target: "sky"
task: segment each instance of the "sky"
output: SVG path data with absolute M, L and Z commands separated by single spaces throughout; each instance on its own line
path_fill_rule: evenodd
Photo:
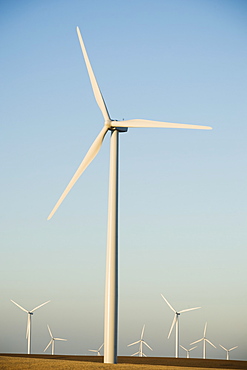
M 56 345 L 56 354 L 90 354 L 87 349 L 97 349 L 103 342 L 104 295 L 109 159 L 109 134 L 105 139 L 101 151 L 82 176 L 52 219 L 47 222 L 47 217 L 102 127 L 104 120 L 94 98 L 77 37 L 76 26 L 80 28 L 94 72 L 112 118 L 121 120 L 139 118 L 180 123 L 207 125 L 213 127 L 212 131 L 165 129 L 131 129 L 120 135 L 119 242 L 119 312 L 118 355 L 130 355 L 138 350 L 126 345 L 139 339 L 143 325 L 146 324 L 144 338 L 153 349 L 143 351 L 149 356 L 175 356 L 175 331 L 167 338 L 174 314 L 161 296 L 161 292 L 176 310 L 200 306 L 199 310 L 183 313 L 180 317 L 180 344 L 190 349 L 190 343 L 202 337 L 204 326 L 207 321 L 207 337 L 217 348 L 207 346 L 207 357 L 224 359 L 226 354 L 219 344 L 227 348 L 239 347 L 230 353 L 230 359 L 247 360 L 247 319 L 245 313 L 247 309 L 247 233 L 246 229 L 247 213 L 246 191 L 247 187 L 247 110 L 246 106 L 247 88 L 247 2 L 239 0 L 161 0 L 107 1 L 1 0 L 0 5 L 0 95 L 1 212 L 0 217 L 1 259 L 0 352 L 27 353 L 25 334 L 27 315 L 12 303 L 10 298 L 29 311 L 47 300 L 51 302 L 37 310 L 32 317 L 32 353 L 42 353 L 49 341 L 48 323 L 54 335 L 69 340 Z M 202 357 L 202 342 L 191 353 L 191 357 Z M 180 348 L 180 357 L 187 354 Z

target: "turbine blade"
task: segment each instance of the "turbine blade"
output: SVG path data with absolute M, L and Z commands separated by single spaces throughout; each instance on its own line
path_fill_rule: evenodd
M 91 146 L 83 160 L 63 193 L 56 204 L 52 211 L 48 217 L 48 220 L 50 220 L 60 205 L 74 185 L 85 170 L 95 157 L 98 153 L 101 147 L 104 138 L 107 131 L 108 131 L 108 127 L 105 125 Z
M 44 303 L 36 307 L 29 312 L 33 312 L 39 308 L 50 302 L 50 301 L 51 300 L 47 301 Z
M 205 338 L 206 334 L 207 325 L 207 321 L 205 324 L 203 337 Z
M 196 343 L 198 343 L 204 339 L 205 338 L 202 338 L 198 340 L 191 343 L 189 344 L 192 345 Z
M 193 347 L 188 350 L 190 351 L 194 349 L 198 347 L 196 346 Z
M 29 313 L 28 312 L 27 325 L 26 334 L 26 338 L 28 338 L 30 334 L 30 323 L 31 317 Z
M 175 314 L 176 312 L 176 311 L 167 300 L 161 293 L 162 298 L 164 299 L 167 304 L 171 309 Z
M 140 119 L 131 119 L 133 120 L 120 121 L 116 121 L 116 125 L 117 127 L 140 128 L 175 128 L 192 129 L 196 129 L 211 130 L 212 128 L 208 126 L 196 125 L 187 124 L 173 123 L 156 121 Z
M 172 323 L 168 336 L 168 340 L 175 324 L 176 320 L 176 314 L 175 312 L 174 318 L 172 322 Z
M 94 95 L 97 103 L 103 115 L 105 121 L 110 121 L 110 117 L 104 100 L 100 90 L 99 88 L 95 77 L 89 60 L 84 43 L 80 32 L 79 27 L 77 27 L 77 33 L 82 51 L 87 69 L 91 83 Z
M 131 346 L 136 344 L 140 342 L 142 340 L 138 340 L 138 341 L 132 343 L 127 345 L 127 346 Z
M 221 348 L 223 348 L 226 352 L 227 350 L 227 349 L 221 345 L 219 344 Z
M 196 308 L 192 308 L 179 311 L 179 313 L 181 313 L 193 310 L 199 309 L 202 307 L 194 307 Z
M 153 349 L 144 341 L 143 340 L 143 344 L 145 344 L 149 349 L 153 351 Z
M 100 351 L 104 344 L 103 342 L 102 344 L 99 348 L 98 351 Z
M 186 351 L 187 351 L 187 349 L 181 345 L 179 346 Z
M 58 338 L 54 338 L 54 340 L 65 341 L 67 341 L 67 339 Z
M 141 339 L 143 339 L 144 332 L 145 328 L 145 324 L 144 324 L 141 335 Z
M 231 349 L 228 350 L 230 351 L 235 349 L 239 346 L 234 346 L 236 347 L 232 347 Z
M 53 338 L 52 332 L 51 331 L 49 325 L 47 325 L 49 333 L 51 338 Z
M 217 347 L 211 342 L 207 339 L 205 339 L 209 344 L 215 348 Z
M 90 349 L 87 351 L 98 352 L 97 350 L 90 350 Z
M 46 351 L 51 344 L 52 342 L 52 338 L 44 350 L 44 353 Z
M 27 313 L 28 313 L 28 311 L 14 301 L 12 299 L 11 302 L 15 304 L 17 306 L 22 310 Z
M 139 351 L 135 353 L 130 356 L 134 356 L 138 354 L 139 354 Z

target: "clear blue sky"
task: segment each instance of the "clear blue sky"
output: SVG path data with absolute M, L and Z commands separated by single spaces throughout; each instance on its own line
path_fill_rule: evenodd
M 246 170 L 247 104 L 247 2 L 238 0 L 108 1 L 15 1 L 0 1 L 0 84 L 1 224 L 1 323 L 0 340 L 1 352 L 26 352 L 26 314 L 11 303 L 12 299 L 29 310 L 50 299 L 51 303 L 37 310 L 33 317 L 33 352 L 42 353 L 49 340 L 46 324 L 50 325 L 54 335 L 69 340 L 57 344 L 56 352 L 63 354 L 89 354 L 88 349 L 98 348 L 103 340 L 103 324 L 109 148 L 109 136 L 105 141 L 100 153 L 81 178 L 51 221 L 45 220 L 102 126 L 103 119 L 93 96 L 76 33 L 76 26 L 80 27 L 94 71 L 112 118 L 119 119 L 139 118 L 213 126 L 213 131 L 149 129 L 131 129 L 120 137 L 120 220 L 119 245 L 119 355 L 131 355 L 136 349 L 126 345 L 138 339 L 142 326 L 146 324 L 145 339 L 155 351 L 145 350 L 148 356 L 174 356 L 174 333 L 167 339 L 173 314 L 161 297 L 161 292 L 177 310 L 198 306 L 203 308 L 180 316 L 180 343 L 187 348 L 190 343 L 202 337 L 204 325 L 208 321 L 208 337 L 218 348 L 208 348 L 207 357 L 225 359 L 225 353 L 219 346 L 239 348 L 230 353 L 232 359 L 246 359 L 247 261 L 247 204 L 246 199 L 247 179 Z M 199 344 L 192 357 L 201 357 L 203 347 Z

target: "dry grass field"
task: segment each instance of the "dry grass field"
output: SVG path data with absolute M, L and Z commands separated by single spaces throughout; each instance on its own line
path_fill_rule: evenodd
M 247 361 L 241 361 L 210 360 L 194 359 L 186 359 L 182 358 L 178 359 L 172 358 L 158 358 L 118 357 L 118 365 L 104 364 L 102 363 L 103 359 L 102 357 L 94 356 L 65 356 L 23 355 L 1 354 L 0 357 L 0 370 L 44 370 L 48 369 L 61 370 L 75 370 L 79 369 L 86 370 L 111 370 L 113 369 L 122 370 L 187 370 L 190 368 L 194 370 L 200 370 L 208 368 L 214 370 L 247 369 Z

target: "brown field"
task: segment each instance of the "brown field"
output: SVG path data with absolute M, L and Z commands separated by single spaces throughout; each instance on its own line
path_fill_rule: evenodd
M 61 370 L 75 370 L 79 369 L 88 370 L 110 370 L 114 369 L 121 370 L 165 370 L 179 370 L 188 370 L 188 368 L 193 368 L 193 370 L 209 368 L 212 370 L 220 369 L 224 370 L 235 369 L 247 369 L 247 361 L 223 360 L 205 359 L 196 359 L 155 357 L 148 357 L 146 358 L 122 356 L 118 357 L 118 365 L 107 364 L 103 364 L 103 356 L 86 356 L 38 355 L 10 354 L 0 354 L 0 370 L 13 370 L 19 369 L 23 370 L 27 369 L 34 370 L 44 370 L 48 369 Z

